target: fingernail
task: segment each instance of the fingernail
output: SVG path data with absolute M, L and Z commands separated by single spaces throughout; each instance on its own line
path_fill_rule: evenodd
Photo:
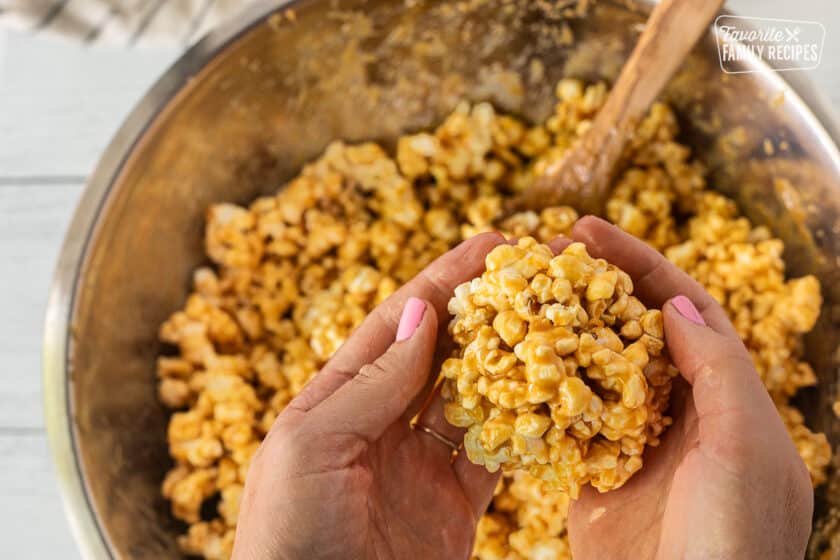
M 681 315 L 693 323 L 705 326 L 706 324 L 702 316 L 690 299 L 683 295 L 678 295 L 671 300 L 672 304 Z
M 402 313 L 400 319 L 396 336 L 396 342 L 405 340 L 411 337 L 421 322 L 426 308 L 425 302 L 415 297 L 410 297 L 406 302 Z

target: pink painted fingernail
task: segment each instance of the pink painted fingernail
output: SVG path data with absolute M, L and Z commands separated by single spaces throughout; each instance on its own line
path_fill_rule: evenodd
M 683 295 L 678 295 L 671 300 L 672 304 L 681 315 L 693 323 L 704 326 L 706 325 L 706 323 L 702 316 L 690 299 Z
M 411 296 L 406 302 L 399 322 L 396 338 L 397 342 L 405 340 L 411 337 L 421 323 L 426 307 L 425 303 L 420 299 Z

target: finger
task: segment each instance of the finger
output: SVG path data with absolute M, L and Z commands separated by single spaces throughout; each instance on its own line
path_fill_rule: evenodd
M 810 475 L 773 402 L 754 367 L 751 357 L 737 336 L 728 336 L 705 325 L 698 311 L 687 297 L 677 296 L 663 307 L 666 342 L 672 359 L 692 388 L 692 395 L 698 421 L 699 451 L 712 461 L 706 464 L 720 466 L 727 477 L 735 476 L 737 487 L 747 478 L 754 488 L 785 488 L 786 507 L 793 507 L 796 514 L 787 518 L 802 520 L 802 547 L 806 543 L 813 507 Z M 756 519 L 766 517 L 765 512 L 758 511 Z
M 415 400 L 409 406 L 406 412 L 406 420 L 411 421 L 421 414 L 425 414 L 425 410 L 429 409 L 439 393 L 435 388 L 439 383 L 441 377 L 439 373 L 444 362 L 451 357 L 457 345 L 452 339 L 448 332 L 448 325 L 450 317 L 448 313 L 443 317 L 439 317 L 438 338 L 433 362 L 431 370 L 432 374 L 427 381 L 426 385 Z M 452 441 L 461 441 L 458 439 L 452 439 Z
M 679 296 L 669 301 L 663 309 L 666 342 L 671 358 L 683 377 L 691 384 L 694 403 L 701 424 L 701 436 L 712 436 L 712 440 L 726 442 L 732 437 L 743 437 L 737 434 L 749 434 L 769 428 L 768 422 L 781 423 L 772 401 L 755 369 L 750 355 L 739 338 L 706 325 L 696 306 L 686 296 Z
M 304 412 L 310 410 L 355 376 L 361 367 L 372 362 L 384 352 L 394 340 L 400 315 L 408 297 L 413 296 L 428 300 L 440 321 L 442 331 L 448 321 L 447 305 L 456 287 L 461 283 L 481 273 L 484 269 L 484 259 L 492 248 L 504 242 L 502 234 L 491 232 L 478 235 L 463 242 L 437 259 L 405 285 L 376 307 L 320 371 L 290 404 L 293 408 Z
M 372 363 L 360 367 L 358 374 L 339 388 L 310 412 L 317 416 L 319 425 L 326 426 L 333 432 L 351 434 L 367 441 L 373 441 L 379 438 L 385 430 L 404 414 L 408 406 L 425 384 L 432 364 L 437 333 L 437 316 L 429 302 L 416 298 L 410 298 L 406 303 L 397 331 L 396 339 L 387 350 Z
M 445 410 L 446 400 L 441 396 L 440 385 L 433 390 L 429 403 L 420 413 L 417 420 L 418 423 L 429 428 L 454 443 L 461 444 L 465 430 L 452 425 L 445 418 Z
M 461 449 L 453 465 L 453 469 L 465 495 L 470 502 L 477 519 L 485 513 L 493 497 L 494 491 L 502 472 L 491 473 L 484 467 L 470 462 L 465 451 Z
M 573 239 L 583 242 L 592 256 L 603 258 L 627 272 L 633 280 L 635 294 L 647 304 L 660 309 L 668 299 L 681 294 L 691 299 L 700 311 L 707 323 L 719 332 L 725 333 L 729 336 L 736 336 L 734 328 L 723 310 L 701 285 L 666 259 L 663 255 L 642 241 L 601 219 L 591 216 L 586 216 L 578 221 L 572 231 Z
M 570 238 L 559 236 L 548 242 L 548 245 L 552 250 L 554 254 L 559 254 L 573 242 Z

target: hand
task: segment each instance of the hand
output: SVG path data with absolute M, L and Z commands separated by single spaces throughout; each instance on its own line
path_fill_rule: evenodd
M 585 217 L 574 227 L 573 238 L 586 244 L 591 255 L 604 258 L 623 269 L 634 278 L 636 295 L 650 306 L 663 307 L 666 345 L 685 382 L 675 385 L 670 406 L 675 422 L 664 435 L 661 446 L 646 450 L 644 467 L 622 488 L 602 495 L 588 486 L 571 508 L 568 530 L 575 560 L 639 558 L 684 559 L 802 559 L 811 529 L 813 493 L 809 475 L 752 363 L 750 357 L 721 307 L 703 288 L 650 247 L 602 220 Z
M 410 429 L 409 421 L 429 399 L 435 379 L 428 374 L 450 355 L 446 344 L 447 304 L 457 285 L 482 273 L 486 254 L 505 239 L 490 232 L 468 240 L 437 260 L 375 310 L 277 419 L 252 461 L 242 501 L 233 557 L 237 559 L 418 558 L 465 559 L 470 555 L 477 521 L 489 504 L 498 476 L 470 463 L 462 453 L 452 462 L 452 449 L 426 432 Z M 422 416 L 422 423 L 453 442 L 460 442 L 464 434 L 444 420 L 442 398 L 435 392 Z

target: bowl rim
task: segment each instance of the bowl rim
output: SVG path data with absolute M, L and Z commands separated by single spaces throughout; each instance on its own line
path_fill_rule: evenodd
M 92 502 L 78 453 L 71 401 L 70 355 L 74 306 L 81 272 L 102 211 L 124 166 L 144 136 L 179 93 L 224 49 L 279 10 L 292 7 L 307 0 L 257 0 L 213 30 L 179 56 L 137 103 L 114 134 L 86 183 L 61 247 L 49 292 L 44 325 L 42 363 L 44 414 L 51 456 L 66 516 L 82 557 L 94 559 L 114 559 L 114 549 Z M 785 91 L 785 99 L 832 159 L 836 170 L 840 176 L 840 121 L 826 94 L 803 72 L 790 72 L 783 76 L 764 61 L 753 56 L 747 61 L 768 85 Z M 645 9 L 660 0 L 642 0 L 635 7 Z M 724 9 L 718 14 L 731 15 L 732 11 Z
M 44 322 L 42 362 L 44 414 L 50 451 L 66 517 L 83 558 L 114 559 L 113 548 L 92 503 L 77 450 L 71 402 L 70 353 L 72 332 L 72 318 L 79 277 L 102 210 L 125 164 L 138 144 L 171 102 L 216 55 L 279 9 L 292 7 L 301 0 L 260 0 L 253 2 L 206 35 L 177 58 L 134 106 L 110 141 L 86 183 L 62 243 L 49 292 Z

